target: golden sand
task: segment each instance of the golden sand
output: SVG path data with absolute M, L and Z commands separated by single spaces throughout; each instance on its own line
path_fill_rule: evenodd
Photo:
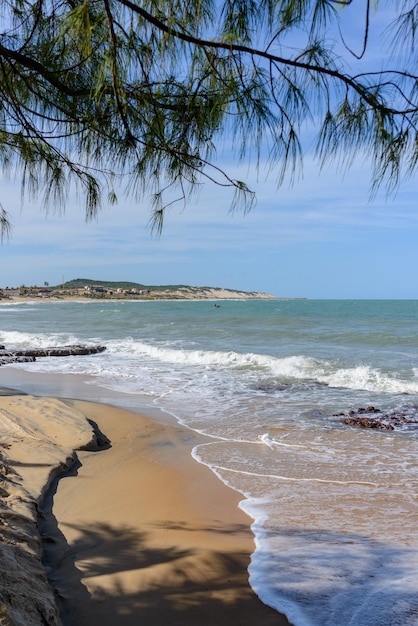
M 21 395 L 0 397 L 0 419 L 2 431 L 2 510 L 0 530 L 3 529 L 2 558 L 14 584 L 0 584 L 0 625 L 60 624 L 54 604 L 57 600 L 64 626 L 194 625 L 263 626 L 289 624 L 283 616 L 261 603 L 248 584 L 247 566 L 254 546 L 248 518 L 238 507 L 240 495 L 222 484 L 209 469 L 193 460 L 190 450 L 203 439 L 192 431 L 156 422 L 138 414 L 101 404 Z M 48 585 L 40 558 L 41 546 L 37 531 L 37 505 L 54 475 L 79 458 L 76 475 L 60 479 L 54 499 L 53 512 L 43 527 L 47 547 L 46 566 L 51 581 Z M 109 446 L 98 446 L 93 430 L 96 423 L 109 442 Z M 91 445 L 95 451 L 81 449 Z

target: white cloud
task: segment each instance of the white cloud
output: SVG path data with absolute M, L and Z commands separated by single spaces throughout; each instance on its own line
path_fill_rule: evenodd
M 373 276 L 383 275 L 381 290 L 399 289 L 395 278 L 384 286 L 384 275 L 388 275 L 387 260 L 388 236 L 392 237 L 390 254 L 394 277 L 399 266 L 400 281 L 412 286 L 413 282 L 400 261 L 409 250 L 409 267 L 415 266 L 416 246 L 411 251 L 411 238 L 417 229 L 416 184 L 414 179 L 404 184 L 396 198 L 386 201 L 382 191 L 373 202 L 369 203 L 369 172 L 363 163 L 356 163 L 344 177 L 329 169 L 321 173 L 311 159 L 305 159 L 304 178 L 291 188 L 285 185 L 277 191 L 274 180 L 257 180 L 256 171 L 231 167 L 230 173 L 240 179 L 248 172 L 248 181 L 256 188 L 258 201 L 253 211 L 244 217 L 238 212 L 233 216 L 228 212 L 231 195 L 221 188 L 207 185 L 203 187 L 196 201 L 185 209 L 176 205 L 168 211 L 161 238 L 151 237 L 148 225 L 150 212 L 145 203 L 139 205 L 122 198 L 119 205 L 104 208 L 95 222 L 85 223 L 82 205 L 72 196 L 64 217 L 51 214 L 46 218 L 41 206 L 27 201 L 21 211 L 19 187 L 10 183 L 2 183 L 2 205 L 11 212 L 14 228 L 10 242 L 1 247 L 0 285 L 26 283 L 61 282 L 62 278 L 84 277 L 133 280 L 150 284 L 173 282 L 221 285 L 252 290 L 259 289 L 282 295 L 311 296 L 344 289 L 344 284 L 358 287 L 359 293 L 366 278 L 368 262 L 373 269 Z M 336 278 L 327 285 L 325 278 L 332 270 L 333 276 L 341 276 L 341 284 Z

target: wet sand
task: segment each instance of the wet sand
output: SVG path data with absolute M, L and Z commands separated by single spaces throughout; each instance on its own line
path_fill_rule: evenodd
M 45 563 L 64 626 L 99 626 L 174 625 L 283 626 L 288 623 L 285 617 L 261 603 L 248 584 L 247 566 L 254 547 L 249 518 L 237 507 L 242 496 L 222 484 L 208 468 L 194 461 L 190 454 L 192 447 L 204 439 L 188 429 L 161 423 L 127 410 L 85 401 L 12 396 L 0 398 L 0 412 L 9 447 L 2 450 L 4 465 L 13 462 L 19 488 L 25 490 L 27 500 L 38 501 L 60 466 L 71 466 L 70 475 L 58 481 L 51 516 L 46 513 L 41 528 L 44 546 L 48 547 Z M 95 423 L 108 444 L 98 446 L 92 430 Z M 72 466 L 72 450 L 93 443 L 94 450 L 77 451 L 78 462 Z M 4 589 L 0 588 L 0 624 L 2 602 L 8 611 Z M 32 562 L 40 556 L 37 548 L 31 556 Z M 44 605 L 50 608 L 50 595 Z M 50 616 L 48 623 L 56 624 Z

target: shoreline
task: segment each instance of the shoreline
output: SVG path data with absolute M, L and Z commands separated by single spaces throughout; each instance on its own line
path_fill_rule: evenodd
M 14 297 L 0 298 L 0 305 L 14 304 L 49 303 L 71 302 L 80 303 L 113 303 L 142 302 L 207 302 L 248 301 L 277 301 L 304 300 L 307 298 L 296 298 L 278 297 L 268 294 L 262 294 L 255 296 L 246 295 L 242 296 L 231 294 L 216 295 L 212 294 L 209 296 L 192 296 L 188 297 L 176 296 L 171 297 L 167 296 L 143 297 L 107 297 L 99 298 L 83 296 L 54 296 L 46 298 L 31 296 L 18 296 Z
M 3 438 L 8 432 L 9 442 L 1 449 L 3 466 L 19 473 L 17 488 L 26 494 L 25 512 L 28 538 L 18 548 L 21 557 L 23 545 L 42 580 L 38 537 L 28 551 L 30 535 L 36 534 L 36 507 L 59 469 L 61 473 L 78 460 L 76 477 L 60 477 L 54 498 L 52 520 L 58 531 L 58 539 L 47 531 L 46 541 L 49 576 L 62 608 L 64 626 L 86 626 L 91 624 L 133 626 L 140 619 L 149 624 L 200 624 L 282 626 L 289 624 L 285 617 L 262 603 L 249 585 L 247 569 L 254 546 L 249 517 L 237 506 L 242 496 L 222 483 L 209 469 L 192 458 L 191 449 L 205 438 L 183 427 L 162 423 L 133 411 L 91 401 L 17 395 L 0 397 L 0 415 L 3 420 Z M 52 612 L 50 587 L 43 597 L 42 611 L 48 612 L 47 624 L 59 624 Z M 23 600 L 30 591 L 17 572 L 16 584 L 21 583 L 21 606 L 28 605 Z M 99 446 L 93 422 L 110 442 L 110 447 Z M 3 588 L 0 600 L 0 620 L 8 608 Z M 19 534 L 22 523 L 18 519 L 10 533 Z M 39 624 L 26 618 L 20 622 L 16 619 L 9 624 Z M 5 522 L 4 508 L 0 513 L 0 524 Z M 15 509 L 19 498 L 14 494 Z

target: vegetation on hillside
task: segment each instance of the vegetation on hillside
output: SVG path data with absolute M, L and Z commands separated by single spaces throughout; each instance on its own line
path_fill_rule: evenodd
M 165 289 L 170 290 L 177 290 L 183 288 L 194 288 L 185 284 L 171 285 L 146 285 L 138 283 L 126 281 L 107 281 L 79 278 L 64 283 L 55 287 L 70 290 L 79 289 L 93 285 L 105 287 L 107 289 L 111 289 L 115 290 L 119 289 L 126 290 L 148 290 L 152 291 Z M 210 289 L 210 287 L 199 287 L 199 289 Z

